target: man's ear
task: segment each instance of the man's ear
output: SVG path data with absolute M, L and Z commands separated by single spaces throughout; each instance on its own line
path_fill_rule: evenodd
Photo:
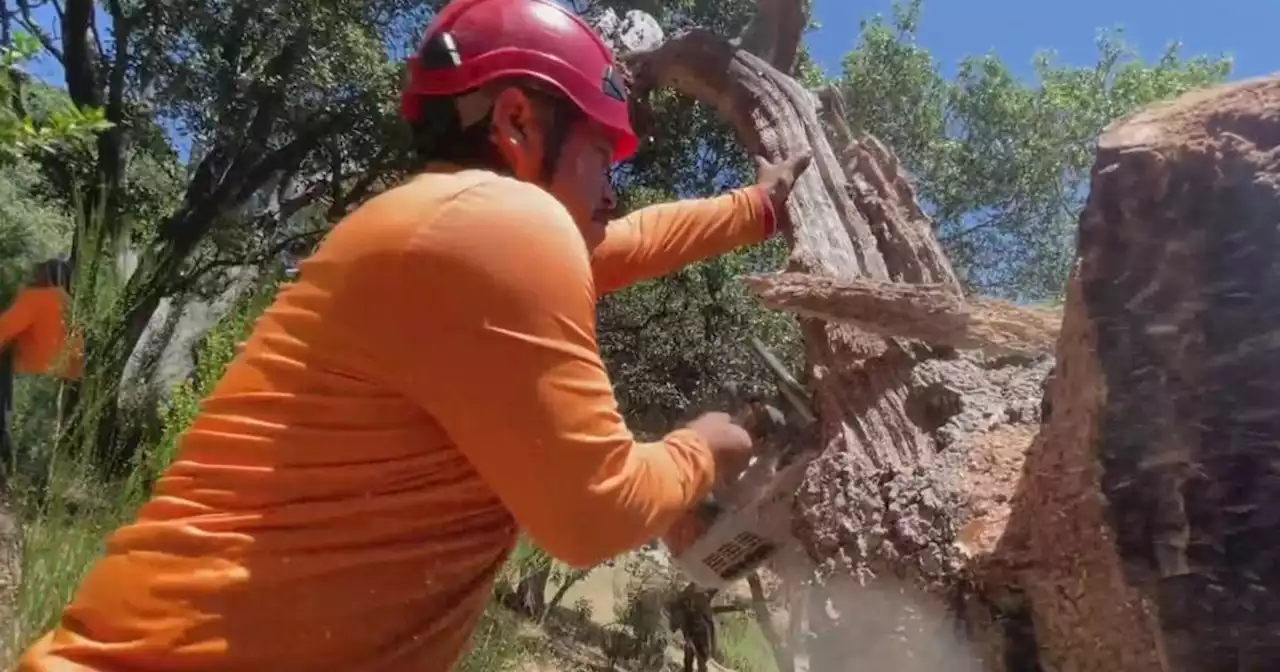
M 493 103 L 492 114 L 493 139 L 500 151 L 514 169 L 517 177 L 521 179 L 532 179 L 540 162 L 542 139 L 537 131 L 540 127 L 539 111 L 531 97 L 518 87 L 506 87 L 497 93 Z
M 496 95 L 492 109 L 492 119 L 495 129 L 505 142 L 527 145 L 532 139 L 531 134 L 536 122 L 536 111 L 532 100 L 524 91 L 516 87 L 506 87 Z

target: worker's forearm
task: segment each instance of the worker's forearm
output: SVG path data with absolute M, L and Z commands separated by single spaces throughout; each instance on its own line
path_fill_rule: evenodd
M 764 240 L 773 233 L 775 218 L 770 204 L 761 187 L 750 187 L 729 192 L 718 197 L 688 200 L 651 206 L 610 224 L 604 241 L 592 252 L 592 268 L 597 290 L 601 294 L 616 290 L 638 281 L 665 275 L 686 265 Z
M 713 460 L 704 440 L 691 430 L 679 430 L 668 435 L 660 442 L 634 444 L 620 469 L 613 473 L 606 473 L 585 492 L 583 498 L 569 505 L 580 510 L 573 523 L 542 530 L 531 530 L 532 535 L 549 553 L 572 566 L 585 566 L 597 563 L 648 542 L 664 533 L 678 517 L 691 508 L 710 489 L 715 477 Z

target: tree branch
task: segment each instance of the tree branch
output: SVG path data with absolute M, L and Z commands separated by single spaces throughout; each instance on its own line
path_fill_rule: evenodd
M 174 290 L 181 291 L 187 289 L 213 270 L 241 265 L 258 265 L 300 245 L 311 245 L 326 232 L 325 227 L 299 232 L 275 240 L 257 252 L 249 255 L 239 254 L 228 258 L 215 256 L 183 274 L 182 279 L 173 285 Z M 326 180 L 317 180 L 292 198 L 284 199 L 277 198 L 268 211 L 260 214 L 248 228 L 257 231 L 270 228 L 271 233 L 268 237 L 274 237 L 280 222 L 285 222 L 302 210 L 317 201 L 329 187 Z
M 808 22 L 811 11 L 811 0 L 758 0 L 756 13 L 735 42 L 739 48 L 760 58 L 781 72 L 789 74 L 794 71 L 804 30 Z
M 345 212 L 347 198 L 343 187 L 345 179 L 344 161 L 345 156 L 339 141 L 335 138 L 328 143 L 329 183 L 329 189 L 331 201 L 330 211 L 339 210 Z
M 195 266 L 183 275 L 181 280 L 171 285 L 171 292 L 176 293 L 188 290 L 210 273 L 217 270 L 239 266 L 254 266 L 267 262 L 279 255 L 301 245 L 311 245 L 326 232 L 322 228 L 297 233 L 279 240 L 262 250 L 250 256 L 221 257 L 217 256 Z
M 45 29 L 34 19 L 33 10 L 42 6 L 43 3 L 34 4 L 28 0 L 16 0 L 19 13 L 18 20 L 23 29 L 37 38 L 45 50 L 55 57 L 59 62 L 65 66 L 65 59 L 63 51 L 57 45 L 57 41 L 51 33 Z M 63 14 L 54 2 L 60 22 Z
M 307 32 L 305 28 L 292 36 L 276 55 L 265 66 L 263 76 L 255 82 L 253 100 L 259 101 L 256 112 L 248 127 L 246 144 L 253 146 L 264 145 L 274 129 L 276 120 L 284 104 L 285 88 L 280 84 L 295 68 L 306 49 L 307 39 Z
M 113 55 L 108 74 L 105 93 L 106 103 L 103 111 L 106 119 L 113 125 L 98 135 L 97 179 L 104 198 L 103 209 L 112 221 L 119 198 L 118 189 L 124 175 L 128 125 L 125 112 L 125 90 L 133 25 L 127 16 L 119 0 L 110 0 L 107 4 L 112 22 L 113 42 Z M 101 44 L 97 42 L 97 53 L 101 59 L 106 57 Z M 96 20 L 91 24 L 96 41 L 97 37 Z
M 220 158 L 225 155 L 219 148 L 212 152 L 200 163 L 188 188 L 187 199 L 189 206 L 183 210 L 192 211 L 208 209 L 210 201 L 222 201 L 228 203 L 241 203 L 275 176 L 290 170 L 303 160 L 314 144 L 334 123 L 331 119 L 326 125 L 314 127 L 282 147 L 272 151 L 252 165 L 237 167 L 240 157 L 230 163 L 230 167 L 221 171 Z M 213 220 L 213 215 L 201 217 L 202 226 L 193 226 L 187 217 L 178 216 L 165 221 L 158 232 L 160 238 L 179 250 L 192 250 Z M 242 156 L 249 152 L 242 150 Z
M 242 56 L 246 35 L 244 31 L 230 31 L 221 46 L 221 56 L 226 64 L 218 89 L 218 109 L 227 109 L 231 107 L 235 97 L 238 79 L 242 69 Z M 232 8 L 231 25 L 247 25 L 259 6 L 252 3 L 238 3 Z
M 866 331 L 887 337 L 911 339 L 963 349 L 977 349 L 994 355 L 1017 354 L 1037 354 L 1051 352 L 1056 343 L 1062 318 L 1060 310 L 1027 307 L 993 299 L 977 298 L 964 299 L 941 285 L 893 283 L 856 279 L 842 281 L 798 272 L 744 277 L 743 281 L 770 307 L 826 321 L 850 323 Z
M 313 144 L 333 127 L 334 117 L 316 120 L 311 127 L 300 130 L 292 141 L 274 150 L 267 149 L 279 116 L 284 107 L 284 92 L 277 82 L 293 71 L 306 48 L 307 32 L 305 28 L 295 34 L 267 64 L 263 76 L 254 84 L 255 94 L 252 99 L 259 101 L 253 116 L 243 137 L 237 139 L 234 147 L 223 150 L 222 155 L 231 157 L 229 165 L 217 176 L 216 196 L 239 204 L 273 176 L 303 160 Z M 160 235 L 168 237 L 171 232 L 162 231 Z
M 855 135 L 847 120 L 847 112 L 844 100 L 844 95 L 836 83 L 829 83 L 812 92 L 819 102 L 820 108 L 819 112 L 821 120 L 827 132 L 829 141 L 833 148 L 845 149 L 851 147 L 855 141 Z
M 95 3 L 91 0 L 67 0 L 62 20 L 62 37 L 65 57 L 62 61 L 68 94 L 78 107 L 103 108 L 103 94 L 98 81 L 99 57 L 93 38 Z
M 118 120 L 123 118 L 123 109 L 124 93 L 128 62 L 128 57 L 134 24 L 126 14 L 120 0 L 110 0 L 107 4 L 112 22 L 114 56 L 110 71 L 109 80 L 108 103 L 105 111 L 108 119 Z
M 315 146 L 336 124 L 336 118 L 330 118 L 319 122 L 308 129 L 302 129 L 295 138 L 277 149 L 271 151 L 257 161 L 247 165 L 242 165 L 241 158 L 253 153 L 245 152 L 233 162 L 229 172 L 234 172 L 239 178 L 229 182 L 224 192 L 235 202 L 242 202 L 275 176 L 295 169 Z
M 106 53 L 96 21 L 90 22 L 89 32 L 96 50 L 97 54 L 104 54 Z
M 858 276 L 890 279 L 872 227 L 858 211 L 850 195 L 850 183 L 818 120 L 814 96 L 790 77 L 785 76 L 758 57 L 734 47 L 728 41 L 705 30 L 696 29 L 670 40 L 656 49 L 631 55 L 625 60 L 633 76 L 635 99 L 642 100 L 656 88 L 669 87 L 714 107 L 734 129 L 745 151 L 776 161 L 807 152 L 813 152 L 812 167 L 800 176 L 787 203 L 788 219 L 794 226 L 786 232 L 793 248 L 791 263 L 799 269 L 841 276 Z

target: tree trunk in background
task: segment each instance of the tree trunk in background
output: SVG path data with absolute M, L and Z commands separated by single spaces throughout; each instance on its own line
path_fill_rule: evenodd
M 527 617 L 539 619 L 543 617 L 547 609 L 547 605 L 545 597 L 548 584 L 551 578 L 552 566 L 549 560 L 547 562 L 534 564 L 522 568 L 514 586 L 502 598 L 503 603 L 509 608 Z
M 812 387 L 824 436 L 797 499 L 795 535 L 811 566 L 775 567 L 789 582 L 812 581 L 805 613 L 790 615 L 813 631 L 797 670 L 1199 671 L 1280 669 L 1280 411 L 1280 230 L 1280 78 L 1200 91 L 1113 124 L 1101 140 L 1092 193 L 1081 222 L 1079 266 L 1073 276 L 1060 335 L 1043 312 L 966 299 L 894 155 L 875 139 L 846 129 L 837 95 L 809 92 L 760 55 L 779 51 L 694 30 L 628 58 L 640 102 L 654 88 L 669 87 L 715 107 L 749 151 L 776 160 L 812 150 L 815 159 L 789 200 L 791 256 L 787 274 L 749 281 L 768 303 L 800 314 Z M 803 3 L 761 0 L 763 17 Z M 1057 337 L 1057 366 L 1048 353 Z
M 1022 545 L 1012 577 L 1025 588 L 1046 670 L 1255 671 L 1280 669 L 1280 371 L 1280 113 L 1280 77 L 1197 91 L 1113 123 L 1101 137 L 1088 204 L 1079 224 L 1079 265 L 1070 289 L 1051 400 L 1052 417 L 1031 455 L 1011 527 Z
M 1043 353 L 997 358 L 882 335 L 810 317 L 802 320 L 810 376 L 823 429 L 822 455 L 812 463 L 798 499 L 796 535 L 815 565 L 802 572 L 783 571 L 789 581 L 815 579 L 806 621 L 816 636 L 799 668 L 819 670 L 876 669 L 910 670 L 975 669 L 1025 647 L 1018 628 L 1003 627 L 1013 606 L 992 604 L 975 587 L 970 568 L 983 555 L 956 541 L 962 532 L 982 528 L 984 540 L 1005 518 L 1026 448 L 1038 429 L 1042 383 L 1051 365 L 1048 342 L 1038 344 Z M 961 288 L 893 154 L 872 137 L 851 137 L 831 96 L 825 102 L 761 58 L 710 33 L 694 30 L 629 59 L 639 99 L 650 89 L 666 85 L 713 106 L 734 127 L 746 150 L 776 160 L 812 150 L 813 164 L 797 185 L 789 204 L 792 272 L 851 284 L 859 280 L 926 284 L 931 294 L 963 303 Z M 842 155 L 834 152 L 827 133 L 850 140 Z M 837 318 L 850 314 L 833 305 Z M 825 111 L 829 129 L 818 120 Z

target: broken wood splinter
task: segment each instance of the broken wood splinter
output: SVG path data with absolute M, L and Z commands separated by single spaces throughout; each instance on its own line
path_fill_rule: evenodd
M 1052 353 L 1060 329 L 1062 314 L 1058 309 L 1016 305 L 1010 302 L 979 297 L 963 298 L 941 284 L 912 284 L 859 279 L 840 280 L 816 274 L 789 272 L 746 276 L 741 279 L 769 307 L 830 322 L 845 323 L 884 337 L 912 339 L 959 349 L 979 350 L 992 355 Z

